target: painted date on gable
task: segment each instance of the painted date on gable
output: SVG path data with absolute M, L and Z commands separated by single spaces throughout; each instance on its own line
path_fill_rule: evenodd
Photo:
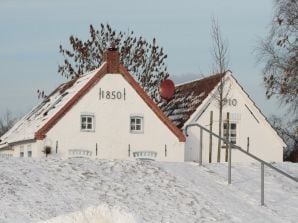
M 99 88 L 99 100 L 126 100 L 126 92 L 125 87 L 122 91 L 120 90 L 104 90 L 101 88 Z

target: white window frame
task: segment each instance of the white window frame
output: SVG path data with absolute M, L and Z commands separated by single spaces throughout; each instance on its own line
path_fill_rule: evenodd
M 130 118 L 129 125 L 130 133 L 136 134 L 140 134 L 144 133 L 144 119 L 143 115 L 131 115 Z M 140 120 L 140 123 L 136 123 L 139 122 L 136 120 Z M 140 129 L 137 129 L 139 125 Z M 132 120 L 135 120 L 133 123 Z
M 80 119 L 80 128 L 82 132 L 94 132 L 95 130 L 95 118 L 94 114 L 81 114 Z M 85 128 L 83 128 L 83 118 L 86 118 L 85 123 Z M 91 123 L 91 128 L 88 128 L 88 124 L 89 126 Z M 88 121 L 89 118 L 91 118 L 91 122 Z
M 229 124 L 229 140 L 232 144 L 236 144 L 237 142 L 237 127 L 238 123 L 234 121 L 230 121 Z M 225 127 L 227 125 L 227 121 L 224 121 L 223 124 L 223 138 L 226 138 L 226 134 L 227 130 Z M 235 124 L 235 128 L 233 129 L 231 128 L 233 124 L 234 126 Z

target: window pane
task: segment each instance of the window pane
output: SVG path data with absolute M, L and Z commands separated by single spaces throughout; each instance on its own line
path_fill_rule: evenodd
M 227 123 L 224 123 L 223 126 L 224 129 L 227 129 Z
M 82 117 L 82 122 L 86 122 L 86 117 Z
M 139 117 L 137 120 L 136 118 L 136 123 L 139 124 L 141 123 L 141 119 Z
M 135 124 L 135 119 L 133 118 L 131 118 L 131 124 Z
M 87 127 L 88 129 L 92 129 L 92 124 L 88 124 Z
M 86 129 L 86 124 L 82 123 L 81 127 L 82 129 Z
M 28 157 L 32 157 L 32 151 L 28 151 Z
M 92 118 L 90 117 L 88 117 L 87 120 L 88 123 L 92 123 Z
M 140 125 L 136 125 L 136 130 L 141 130 L 141 126 Z
M 231 123 L 231 129 L 236 129 L 236 123 Z

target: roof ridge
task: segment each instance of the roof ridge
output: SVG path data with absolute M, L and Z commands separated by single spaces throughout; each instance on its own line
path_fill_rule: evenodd
M 209 76 L 204 76 L 201 78 L 195 79 L 181 83 L 175 85 L 175 87 L 178 87 L 189 84 L 196 82 L 205 80 L 211 78 L 213 78 L 220 75 L 224 75 L 228 72 L 223 73 L 225 74 L 221 74 L 219 73 L 213 74 Z

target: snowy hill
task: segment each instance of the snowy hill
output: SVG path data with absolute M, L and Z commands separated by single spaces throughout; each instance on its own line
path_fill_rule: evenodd
M 168 163 L 101 160 L 91 160 L 78 158 L 64 160 L 52 159 L 0 159 L 0 222 L 45 222 L 49 223 L 92 222 L 192 222 L 296 222 L 298 218 L 298 184 L 266 168 L 265 173 L 265 207 L 260 207 L 260 166 L 256 164 L 234 164 L 232 171 L 232 185 L 227 185 L 226 175 L 227 171 L 227 164 L 209 164 L 201 167 L 193 163 Z M 276 165 L 298 178 L 298 164 L 282 163 Z

